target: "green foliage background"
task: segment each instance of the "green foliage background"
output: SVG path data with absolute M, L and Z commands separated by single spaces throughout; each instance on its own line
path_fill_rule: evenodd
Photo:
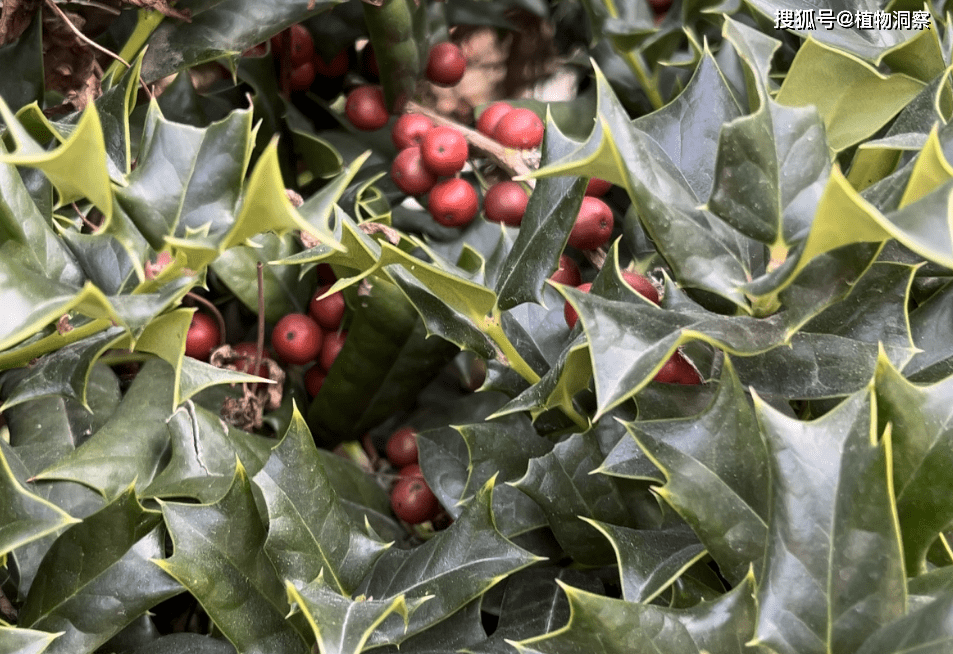
M 657 27 L 645 2 L 384 3 L 379 11 L 365 4 L 224 1 L 178 3 L 194 12 L 191 24 L 137 11 L 122 52 L 134 65 L 107 70 L 103 95 L 80 115 L 45 117 L 38 26 L 1 51 L 0 114 L 6 127 L 0 154 L 0 393 L 6 424 L 0 444 L 0 587 L 16 614 L 0 624 L 0 654 L 54 652 L 211 653 L 492 652 L 839 653 L 947 652 L 953 645 L 953 432 L 948 421 L 953 397 L 953 293 L 951 28 L 943 3 L 930 4 L 930 30 L 778 32 L 771 27 L 776 10 L 804 8 L 784 1 L 677 2 Z M 421 54 L 449 23 L 507 24 L 499 4 L 518 6 L 552 20 L 586 20 L 592 88 L 573 102 L 536 107 L 547 116 L 546 136 L 527 215 L 519 231 L 478 220 L 458 234 L 425 228 L 379 176 L 393 154 L 385 133 L 358 135 L 344 125 L 325 130 L 278 96 L 270 61 L 238 57 L 244 50 L 302 19 L 340 45 L 367 31 L 383 58 L 385 92 L 392 98 L 419 74 Z M 217 410 L 233 383 L 255 379 L 183 356 L 191 313 L 180 302 L 210 279 L 254 310 L 256 262 L 266 261 L 267 320 L 304 307 L 313 290 L 313 265 L 331 263 L 355 313 L 352 337 L 311 406 L 288 401 L 267 419 L 278 438 L 243 432 L 220 421 Z M 414 401 L 429 410 L 419 440 L 422 470 L 454 523 L 413 548 L 393 544 L 402 534 L 377 479 L 318 446 L 354 439 Z M 628 209 L 589 294 L 545 282 L 558 263 L 589 176 L 612 181 Z M 237 77 L 218 92 L 199 96 L 184 72 L 158 100 L 136 106 L 137 84 L 211 60 L 225 61 Z M 209 633 L 160 634 L 148 613 L 188 592 L 211 618 Z M 460 349 L 487 362 L 488 380 L 475 395 L 452 394 L 433 381 Z M 653 383 L 654 375 L 677 349 L 691 356 L 706 383 L 695 387 Z M 619 271 L 629 260 L 665 281 L 660 307 L 625 286 Z M 124 348 L 144 362 L 128 390 L 100 358 Z M 307 163 L 307 201 L 296 209 L 286 197 L 289 154 Z M 910 3 L 824 1 L 829 10 L 918 10 Z M 85 233 L 73 205 L 103 214 L 101 229 Z M 175 262 L 152 281 L 144 268 L 163 251 Z M 562 319 L 563 298 L 577 310 L 581 323 L 570 333 Z M 293 235 L 300 230 L 321 241 L 305 250 Z

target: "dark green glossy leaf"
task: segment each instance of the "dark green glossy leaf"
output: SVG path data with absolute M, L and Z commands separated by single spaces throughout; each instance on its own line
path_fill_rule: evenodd
M 401 642 L 399 646 L 389 645 L 376 650 L 381 654 L 447 654 L 447 652 L 457 652 L 474 643 L 478 643 L 486 639 L 486 633 L 482 625 L 481 612 L 481 598 L 477 598 L 439 623 Z
M 599 474 L 590 474 L 604 458 L 595 435 L 591 431 L 584 434 L 576 434 L 556 445 L 550 453 L 530 460 L 526 474 L 513 485 L 531 497 L 543 510 L 560 545 L 579 563 L 596 565 L 607 564 L 615 559 L 612 550 L 602 533 L 582 519 L 587 518 L 611 524 L 638 527 L 638 514 L 624 480 Z
M 20 624 L 53 632 L 64 632 L 47 651 L 69 653 L 93 650 L 118 632 L 136 617 L 161 601 L 181 592 L 179 584 L 153 565 L 153 560 L 163 558 L 163 540 L 157 526 L 160 520 L 159 512 L 145 511 L 136 499 L 131 487 L 109 504 L 80 523 L 66 530 L 55 542 L 44 558 L 19 617 Z
M 663 654 L 702 654 L 709 651 L 724 654 L 754 654 L 764 649 L 745 647 L 754 630 L 756 609 L 753 594 L 753 579 L 750 575 L 739 585 L 724 596 L 688 609 L 672 609 L 637 603 L 596 595 L 561 584 L 569 600 L 571 615 L 569 622 L 562 628 L 547 634 L 513 644 L 519 652 L 529 654 L 618 654 L 647 651 Z
M 162 503 L 162 512 L 175 548 L 173 557 L 155 563 L 175 578 L 195 596 L 218 628 L 235 646 L 239 652 L 254 654 L 272 654 L 277 651 L 293 654 L 309 654 L 310 648 L 303 637 L 285 618 L 289 610 L 282 584 L 264 550 L 266 530 L 259 517 L 249 479 L 239 462 L 233 483 L 227 494 L 214 504 L 193 505 Z
M 593 521 L 589 523 L 601 531 L 610 542 L 615 550 L 620 572 L 623 598 L 628 602 L 650 603 L 689 567 L 705 555 L 705 549 L 693 532 L 685 527 L 661 530 L 635 529 Z
M 168 364 L 159 360 L 150 360 L 145 363 L 117 409 L 106 424 L 78 449 L 65 456 L 36 476 L 40 480 L 64 479 L 75 481 L 96 489 L 108 498 L 114 497 L 135 480 L 137 487 L 146 488 L 157 473 L 163 454 L 169 446 L 170 434 L 166 421 L 173 414 L 173 397 L 174 372 Z
M 480 490 L 461 515 L 449 528 L 439 533 L 425 543 L 411 550 L 387 550 L 358 590 L 363 595 L 383 600 L 403 595 L 409 600 L 432 596 L 413 613 L 407 631 L 402 620 L 393 615 L 381 625 L 368 642 L 372 646 L 378 642 L 397 642 L 446 618 L 486 591 L 506 576 L 535 562 L 539 558 L 509 542 L 496 530 L 490 509 L 493 491 L 492 480 Z
M 148 645 L 144 645 L 130 652 L 130 654 L 236 654 L 236 650 L 229 642 L 211 637 L 193 633 L 172 633 L 157 639 Z
M 576 220 L 585 186 L 584 180 L 567 177 L 540 179 L 532 192 L 513 247 L 505 260 L 495 285 L 499 306 L 505 310 L 527 302 L 543 302 L 543 283 L 555 270 L 571 229 Z M 541 156 L 541 165 L 554 161 L 568 154 L 580 144 L 566 138 L 549 116 Z
M 317 579 L 300 588 L 290 581 L 286 581 L 289 601 L 296 604 L 298 609 L 305 615 L 314 632 L 320 654 L 358 654 L 364 650 L 364 646 L 378 626 L 391 614 L 397 614 L 406 622 L 410 616 L 428 598 L 420 598 L 408 603 L 403 595 L 381 600 L 362 597 L 354 599 L 340 594 L 338 590 L 327 585 L 322 574 Z
M 904 375 L 914 381 L 927 382 L 940 380 L 953 373 L 953 286 L 947 285 L 932 295 L 908 315 L 912 339 L 921 351 L 916 353 L 903 369 Z
M 236 461 L 240 461 L 249 474 L 257 473 L 268 459 L 273 443 L 270 439 L 229 428 L 220 417 L 188 400 L 167 419 L 171 443 L 171 458 L 159 474 L 139 493 L 143 497 L 170 498 L 194 498 L 206 505 L 220 499 L 229 489 L 235 474 Z
M 353 590 L 387 546 L 371 539 L 353 523 L 340 505 L 319 457 L 313 440 L 302 417 L 295 411 L 287 431 L 261 471 L 254 478 L 255 484 L 260 487 L 268 509 L 269 529 L 265 550 L 282 579 L 304 586 L 323 572 L 326 585 L 336 593 L 347 594 Z
M 941 654 L 950 650 L 953 645 L 953 595 L 946 593 L 930 603 L 882 627 L 870 635 L 856 651 L 857 654 L 893 654 L 903 652 L 919 654 Z
M 29 542 L 60 530 L 77 521 L 55 505 L 37 496 L 25 489 L 17 479 L 8 459 L 16 456 L 10 449 L 9 445 L 4 442 L 0 445 L 0 493 L 5 499 L 0 508 L 0 556 L 3 556 Z
M 0 83 L 0 94 L 14 112 L 35 101 L 42 101 L 45 88 L 44 81 L 42 46 L 42 19 L 35 13 L 29 27 L 13 42 L 0 46 L 0 69 L 6 71 Z
M 910 576 L 927 571 L 926 552 L 941 530 L 945 529 L 953 518 L 953 505 L 950 501 L 951 486 L 947 474 L 953 454 L 953 432 L 949 425 L 949 395 L 953 386 L 953 377 L 929 386 L 921 387 L 908 382 L 892 364 L 881 356 L 877 366 L 876 390 L 879 430 L 885 429 L 888 423 L 892 428 L 892 452 L 894 488 L 903 544 L 905 565 Z
M 894 512 L 889 469 L 890 429 L 878 443 L 872 393 L 869 389 L 854 394 L 824 416 L 814 422 L 800 422 L 782 415 L 756 397 L 755 406 L 767 444 L 771 465 L 771 502 L 764 578 L 757 592 L 759 612 L 755 641 L 781 654 L 796 654 L 856 652 L 867 634 L 905 614 L 906 585 L 899 529 Z
M 236 57 L 246 50 L 293 24 L 333 7 L 338 0 L 319 0 L 312 5 L 283 0 L 263 4 L 241 0 L 221 0 L 213 2 L 202 0 L 188 0 L 176 4 L 176 10 L 192 10 L 191 20 L 187 22 L 177 19 L 166 18 L 152 34 L 148 42 L 148 50 L 143 63 L 142 77 L 150 82 L 182 69 L 223 57 Z
M 87 338 L 66 346 L 41 358 L 24 378 L 19 380 L 0 408 L 6 409 L 18 404 L 43 397 L 62 396 L 76 401 L 85 406 L 87 385 L 96 361 L 105 350 L 116 343 L 122 337 L 123 331 L 120 327 L 113 327 Z

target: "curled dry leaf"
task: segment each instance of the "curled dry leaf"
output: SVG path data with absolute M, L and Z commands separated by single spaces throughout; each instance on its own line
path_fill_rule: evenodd
M 124 4 L 128 4 L 145 9 L 149 9 L 157 11 L 168 17 L 175 18 L 191 23 L 191 11 L 187 9 L 179 10 L 173 8 L 167 0 L 123 0 Z
M 259 369 L 264 366 L 267 372 L 267 377 L 276 383 L 270 384 L 243 384 L 243 395 L 239 398 L 227 398 L 222 406 L 221 415 L 224 420 L 238 428 L 247 431 L 255 430 L 263 426 L 263 412 L 276 410 L 281 406 L 283 385 L 286 377 L 285 371 L 274 360 L 263 356 Z M 211 365 L 228 370 L 239 370 L 237 362 L 244 361 L 244 356 L 235 351 L 230 345 L 224 345 L 212 351 L 209 361 Z

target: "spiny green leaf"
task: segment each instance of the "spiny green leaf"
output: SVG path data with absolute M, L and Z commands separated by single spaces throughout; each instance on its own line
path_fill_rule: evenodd
M 767 536 L 769 475 L 767 453 L 752 409 L 730 359 L 726 357 L 718 391 L 711 405 L 701 414 L 692 418 L 634 422 L 626 425 L 631 435 L 652 461 L 665 475 L 668 483 L 655 491 L 690 524 L 729 580 L 737 584 L 754 564 L 755 570 L 760 570 Z
M 881 352 L 877 367 L 876 383 L 878 427 L 883 430 L 890 424 L 894 485 L 907 573 L 911 576 L 927 572 L 926 553 L 940 531 L 947 527 L 953 518 L 953 505 L 950 501 L 952 486 L 944 471 L 949 468 L 953 454 L 953 430 L 949 425 L 949 394 L 953 388 L 953 377 L 924 388 L 908 382 Z
M 0 442 L 0 494 L 5 498 L 0 508 L 0 558 L 27 543 L 57 531 L 77 521 L 55 505 L 28 491 L 18 482 L 8 460 L 9 455 L 15 456 L 6 442 Z
M 175 547 L 173 557 L 153 562 L 174 577 L 196 597 L 217 627 L 243 654 L 272 654 L 277 651 L 293 654 L 309 654 L 310 648 L 303 637 L 285 618 L 289 609 L 282 584 L 264 550 L 266 530 L 258 514 L 250 483 L 242 465 L 238 463 L 233 483 L 227 494 L 214 504 L 195 505 L 162 503 L 162 513 Z
M 872 391 L 868 388 L 852 395 L 817 421 L 802 422 L 786 417 L 756 397 L 755 408 L 766 440 L 771 464 L 771 509 L 764 578 L 758 587 L 758 626 L 754 641 L 782 654 L 834 654 L 855 652 L 868 634 L 906 613 L 906 585 L 899 529 L 893 503 L 890 458 L 890 428 L 885 431 L 883 441 L 878 443 Z
M 372 646 L 379 642 L 397 642 L 446 618 L 489 589 L 506 576 L 535 562 L 539 558 L 507 541 L 495 528 L 490 508 L 494 486 L 492 479 L 476 495 L 458 520 L 422 545 L 410 550 L 388 550 L 379 560 L 357 591 L 364 595 L 380 600 L 404 596 L 410 601 L 432 596 L 414 612 L 407 628 L 399 618 L 391 615 L 374 633 L 368 643 Z
M 707 652 L 722 654 L 754 654 L 764 649 L 746 647 L 746 642 L 754 630 L 756 609 L 753 594 L 754 579 L 750 574 L 743 582 L 721 598 L 687 609 L 672 609 L 614 599 L 586 592 L 560 583 L 569 600 L 571 615 L 568 623 L 562 628 L 544 635 L 511 644 L 522 654 L 616 654 L 649 651 L 661 654 L 703 654 Z
M 62 634 L 48 633 L 41 631 L 17 627 L 0 626 L 0 654 L 42 654 L 57 637 Z
M 946 593 L 937 599 L 882 627 L 875 632 L 856 650 L 856 654 L 894 654 L 898 653 L 925 654 L 942 654 L 949 651 L 953 644 L 953 595 Z
M 115 497 L 135 479 L 137 487 L 145 488 L 155 476 L 170 439 L 169 429 L 166 422 L 173 411 L 172 401 L 174 380 L 174 370 L 167 364 L 158 359 L 146 361 L 117 409 L 108 422 L 78 449 L 59 460 L 35 477 L 42 480 L 65 479 L 79 482 L 99 491 L 106 498 Z
M 295 408 L 289 427 L 281 441 L 254 480 L 261 490 L 268 509 L 269 529 L 265 549 L 282 579 L 303 585 L 316 578 L 323 571 L 327 580 L 325 584 L 340 594 L 350 594 L 387 546 L 368 537 L 351 520 L 340 505 L 319 458 L 314 442 L 303 419 Z
M 236 654 L 235 648 L 227 641 L 194 633 L 173 633 L 161 637 L 130 652 L 130 654 Z
M 65 632 L 46 651 L 68 653 L 92 651 L 117 633 L 137 616 L 160 602 L 181 592 L 180 585 L 152 564 L 150 560 L 163 556 L 163 540 L 157 526 L 160 520 L 159 512 L 147 511 L 136 501 L 134 489 L 130 487 L 112 502 L 59 536 L 44 558 L 19 617 L 20 624 L 53 632 Z
M 408 603 L 403 595 L 385 599 L 378 599 L 359 597 L 355 599 L 342 595 L 323 581 L 323 574 L 309 584 L 300 586 L 286 579 L 286 586 L 289 602 L 296 604 L 298 609 L 305 615 L 314 632 L 320 654 L 359 654 L 374 631 L 390 614 L 396 614 L 403 618 L 405 625 L 410 616 L 427 598 L 416 599 Z
M 143 497 L 172 498 L 192 497 L 204 504 L 212 503 L 223 497 L 231 485 L 235 474 L 236 460 L 240 460 L 249 474 L 257 473 L 268 459 L 273 443 L 264 437 L 229 428 L 219 417 L 187 400 L 167 419 L 171 441 L 171 458 L 164 468 L 140 494 Z

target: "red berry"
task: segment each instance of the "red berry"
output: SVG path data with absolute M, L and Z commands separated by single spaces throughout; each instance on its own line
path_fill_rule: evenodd
M 449 42 L 444 42 L 433 46 L 430 51 L 426 71 L 426 78 L 436 85 L 450 87 L 456 85 L 463 77 L 466 67 L 466 59 L 459 47 Z
M 647 277 L 633 271 L 626 270 L 621 272 L 624 281 L 637 292 L 657 305 L 659 304 L 659 295 L 657 289 Z
M 339 291 L 325 297 L 321 297 L 331 288 L 332 284 L 326 284 L 318 288 L 311 300 L 309 306 L 309 315 L 326 331 L 336 331 L 340 325 L 344 315 L 346 307 L 343 294 Z
M 701 380 L 695 368 L 676 350 L 676 351 L 663 366 L 655 376 L 653 381 L 664 383 L 675 383 L 689 385 L 694 385 L 701 384 Z
M 427 117 L 421 114 L 411 113 L 401 115 L 395 123 L 392 130 L 392 141 L 399 151 L 411 147 L 420 145 L 424 135 L 434 127 L 433 122 Z
M 571 286 L 579 286 L 581 283 L 581 274 L 578 266 L 573 259 L 564 254 L 560 256 L 558 269 L 549 277 L 552 281 Z
M 568 240 L 570 246 L 583 250 L 593 250 L 606 244 L 610 238 L 614 224 L 613 214 L 609 206 L 600 199 L 589 196 L 585 196 Z
M 347 71 L 349 67 L 349 57 L 346 49 L 340 52 L 329 61 L 326 61 L 321 55 L 316 53 L 313 59 L 313 63 L 316 74 L 326 78 L 337 78 L 343 76 Z
M 272 346 L 279 357 L 290 364 L 303 364 L 315 359 L 321 351 L 324 338 L 323 333 L 319 325 L 308 315 L 291 313 L 286 315 L 279 320 L 272 333 Z
M 312 37 L 308 30 L 302 24 L 294 24 L 289 28 L 288 33 L 290 37 L 291 61 L 292 65 L 296 67 L 306 62 L 310 63 L 314 56 L 314 45 Z
M 487 136 L 492 138 L 497 124 L 503 116 L 513 110 L 512 105 L 504 102 L 499 102 L 491 105 L 481 113 L 476 125 L 477 130 Z
M 578 314 L 567 300 L 564 307 L 564 317 L 566 322 L 571 330 L 576 324 L 578 320 Z M 588 293 L 592 285 L 591 283 L 586 283 L 578 286 L 577 289 L 584 292 Z
M 542 143 L 544 128 L 542 121 L 536 113 L 526 108 L 515 108 L 501 117 L 493 132 L 493 138 L 505 146 L 520 149 L 529 149 L 537 147 Z
M 511 226 L 520 226 L 528 201 L 528 196 L 521 184 L 513 181 L 504 181 L 493 185 L 486 192 L 483 205 L 486 218 L 491 221 L 504 223 Z
M 424 164 L 433 174 L 440 176 L 450 176 L 460 171 L 466 162 L 469 152 L 466 140 L 460 132 L 454 128 L 445 126 L 439 126 L 430 130 L 423 136 L 420 147 L 421 156 Z
M 414 463 L 400 468 L 399 473 L 399 477 L 412 477 L 423 478 L 422 471 L 418 463 Z
M 419 146 L 413 146 L 400 151 L 393 161 L 391 172 L 391 177 L 395 184 L 405 193 L 412 195 L 423 195 L 430 191 L 437 182 L 437 176 L 424 165 Z
M 319 365 L 315 364 L 305 373 L 304 380 L 307 392 L 312 397 L 316 396 L 321 389 L 328 373 Z
M 588 183 L 584 194 L 588 196 L 600 197 L 604 195 L 612 188 L 613 184 L 610 182 L 597 178 L 591 178 Z
M 418 461 L 418 449 L 416 439 L 417 431 L 412 427 L 407 426 L 397 430 L 388 439 L 385 449 L 387 459 L 397 468 L 402 468 Z
M 257 352 L 257 344 L 250 342 L 243 342 L 232 346 L 238 359 L 233 362 L 239 372 L 255 375 L 261 377 L 268 378 L 268 370 L 267 365 L 261 363 L 256 373 L 252 370 Z M 262 360 L 267 359 L 267 353 L 263 351 Z
M 307 61 L 294 67 L 290 76 L 290 82 L 291 90 L 296 91 L 303 91 L 309 89 L 315 78 L 315 70 L 312 61 Z
M 396 516 L 402 520 L 411 524 L 419 524 L 433 519 L 440 510 L 440 504 L 423 478 L 415 477 L 404 477 L 397 482 L 391 494 L 391 506 Z
M 672 0 L 649 0 L 649 4 L 650 4 L 653 10 L 656 15 L 663 14 L 670 8 L 672 4 Z
M 191 323 L 187 333 L 185 355 L 197 359 L 207 361 L 212 350 L 219 346 L 221 335 L 220 330 L 215 320 L 204 313 L 196 312 L 192 317 Z
M 363 85 L 352 90 L 348 95 L 345 107 L 345 112 L 348 118 L 355 127 L 364 131 L 372 131 L 382 128 L 387 124 L 389 117 L 385 102 L 382 87 L 375 85 Z
M 325 334 L 324 341 L 319 358 L 319 363 L 324 370 L 329 371 L 344 346 L 347 335 L 346 331 L 340 332 L 332 332 Z
M 430 192 L 428 210 L 437 223 L 449 227 L 461 227 L 470 223 L 477 214 L 479 201 L 477 194 L 473 187 L 463 179 L 453 178 L 438 182 Z

